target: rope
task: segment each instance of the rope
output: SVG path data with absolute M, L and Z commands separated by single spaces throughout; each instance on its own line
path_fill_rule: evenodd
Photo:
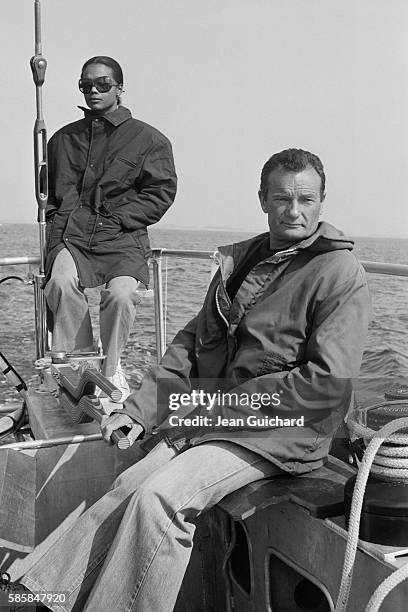
M 8 381 L 12 384 L 19 393 L 26 399 L 27 389 L 26 383 L 4 355 L 4 354 L 0 352 L 0 370 Z
M 386 424 L 380 430 L 375 431 L 356 422 L 353 417 L 349 417 L 348 425 L 353 433 L 364 431 L 363 437 L 372 438 L 363 456 L 355 484 L 350 514 L 348 536 L 342 576 L 335 612 L 345 612 L 350 594 L 358 541 L 360 520 L 365 490 L 371 467 L 378 450 L 383 443 L 403 439 L 408 443 L 408 436 L 392 436 L 396 431 L 408 427 L 408 417 L 396 419 Z M 392 581 L 391 587 L 385 586 L 385 582 L 379 586 L 383 600 L 395 585 Z M 408 470 L 401 470 L 397 468 L 392 468 L 395 476 L 400 479 L 405 477 L 399 474 Z M 380 467 L 381 470 L 388 469 Z
M 367 605 L 365 612 L 377 612 L 385 598 L 395 587 L 403 581 L 408 578 L 408 563 L 407 563 L 394 572 L 381 583 L 374 592 Z
M 24 279 L 23 279 L 20 277 L 12 275 L 4 277 L 1 279 L 0 280 L 0 284 L 9 280 L 17 280 L 24 283 Z
M 165 344 L 167 347 L 167 314 L 168 298 L 167 300 L 168 294 L 168 257 L 165 257 L 165 274 L 164 293 L 163 297 L 164 315 L 163 328 Z
M 373 473 L 384 479 L 408 480 L 408 436 L 404 431 L 404 435 L 392 435 L 387 438 L 386 445 L 379 448 L 371 469 Z M 396 418 L 396 413 L 402 412 L 401 417 L 408 416 L 408 404 L 406 400 L 398 400 L 371 406 L 350 416 L 348 422 L 348 426 L 352 434 L 364 439 L 366 446 L 377 431 L 358 422 L 358 415 L 366 417 L 368 412 L 378 408 L 382 409 L 392 407 L 390 411 L 394 414 L 393 423 Z M 401 406 L 402 410 L 397 409 Z

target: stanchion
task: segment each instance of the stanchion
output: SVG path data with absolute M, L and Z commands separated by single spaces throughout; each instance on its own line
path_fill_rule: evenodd
M 46 220 L 45 213 L 48 200 L 48 174 L 47 151 L 47 137 L 46 128 L 43 116 L 42 97 L 42 88 L 45 78 L 47 63 L 46 59 L 42 56 L 41 33 L 41 17 L 40 0 L 35 0 L 34 5 L 35 29 L 35 55 L 30 59 L 30 64 L 36 89 L 36 117 L 33 134 L 34 138 L 34 157 L 35 191 L 38 208 L 39 242 L 40 248 L 40 261 L 38 275 L 34 275 L 34 289 L 36 336 L 37 359 L 44 357 L 47 342 L 46 321 L 46 309 L 45 300 L 41 288 L 44 279 L 46 243 Z

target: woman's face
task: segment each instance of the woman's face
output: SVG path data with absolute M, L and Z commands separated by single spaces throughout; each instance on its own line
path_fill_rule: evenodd
M 81 77 L 82 80 L 88 80 L 93 81 L 101 77 L 109 77 L 112 83 L 115 83 L 108 92 L 103 93 L 98 91 L 94 83 L 89 93 L 84 93 L 85 101 L 88 107 L 102 115 L 112 111 L 116 109 L 118 105 L 118 97 L 121 91 L 121 87 L 115 81 L 112 70 L 110 67 L 103 64 L 92 64 L 87 66 Z

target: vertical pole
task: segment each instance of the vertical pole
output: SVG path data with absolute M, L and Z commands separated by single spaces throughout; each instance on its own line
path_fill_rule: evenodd
M 47 138 L 45 122 L 43 117 L 42 96 L 42 86 L 44 82 L 47 63 L 46 59 L 42 56 L 41 33 L 41 17 L 40 0 L 34 0 L 35 37 L 35 55 L 30 59 L 30 64 L 36 89 L 36 117 L 33 134 L 34 138 L 34 155 L 35 191 L 38 208 L 39 242 L 40 250 L 40 262 L 38 275 L 34 275 L 34 294 L 37 359 L 44 356 L 47 343 L 46 320 L 46 305 L 44 295 L 41 289 L 45 271 L 46 235 L 46 219 L 45 214 L 48 198 Z
M 155 320 L 156 342 L 157 362 L 159 363 L 166 349 L 166 344 L 164 334 L 163 296 L 162 277 L 162 253 L 160 249 L 159 253 L 155 253 L 152 260 L 154 285 L 154 302 Z
M 46 305 L 44 295 L 42 288 L 42 283 L 44 279 L 44 275 L 38 274 L 33 274 L 34 296 L 35 319 L 36 341 L 36 358 L 39 359 L 44 357 L 47 346 L 47 337 L 46 314 Z

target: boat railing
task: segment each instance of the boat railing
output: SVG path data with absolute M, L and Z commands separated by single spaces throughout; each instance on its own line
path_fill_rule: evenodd
M 162 263 L 164 258 L 209 259 L 215 265 L 218 260 L 218 251 L 179 249 L 153 248 L 151 260 L 152 267 L 155 323 L 157 359 L 159 362 L 166 349 L 163 290 L 163 274 Z M 31 271 L 31 276 L 34 286 L 34 295 L 36 318 L 37 358 L 44 357 L 44 348 L 47 344 L 45 320 L 39 315 L 43 310 L 37 306 L 41 296 L 40 285 L 39 281 L 41 277 Z M 361 264 L 368 273 L 404 277 L 408 277 L 408 265 L 363 260 Z M 40 256 L 20 256 L 16 257 L 0 257 L 0 268 L 5 266 L 22 265 L 34 266 L 40 263 Z

